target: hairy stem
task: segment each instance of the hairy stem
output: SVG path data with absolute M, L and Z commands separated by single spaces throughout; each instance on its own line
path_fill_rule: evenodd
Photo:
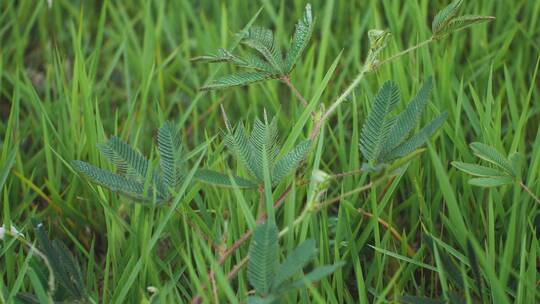
M 308 106 L 308 102 L 306 100 L 302 95 L 296 88 L 292 83 L 288 75 L 285 75 L 279 78 L 283 83 L 284 83 L 287 85 L 304 107 L 306 107 Z
M 540 204 L 540 198 L 533 193 L 531 189 L 524 184 L 523 181 L 519 181 L 519 183 L 522 189 L 524 189 L 533 199 L 536 203 Z

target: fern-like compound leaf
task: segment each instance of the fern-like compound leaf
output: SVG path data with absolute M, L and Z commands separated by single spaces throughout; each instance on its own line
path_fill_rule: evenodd
M 278 183 L 285 177 L 297 168 L 301 162 L 306 156 L 310 150 L 311 144 L 310 140 L 303 141 L 292 150 L 288 152 L 276 162 L 273 168 L 271 175 L 272 181 L 274 185 Z
M 256 174 L 261 182 L 264 180 L 263 169 L 263 154 L 267 156 L 268 166 L 272 167 L 279 153 L 278 129 L 276 116 L 269 123 L 265 113 L 264 122 L 257 118 L 255 120 L 249 140 L 252 148 L 253 161 L 252 166 L 256 167 Z
M 108 188 L 112 191 L 120 193 L 136 199 L 148 201 L 152 199 L 152 192 L 151 188 L 146 192 L 150 195 L 145 194 L 145 188 L 143 183 L 129 179 L 120 175 L 112 173 L 112 172 L 98 168 L 82 161 L 73 161 L 72 165 L 75 170 L 86 177 L 91 181 Z M 161 199 L 158 195 L 157 199 L 160 201 Z
M 160 166 L 163 179 L 167 186 L 174 189 L 180 183 L 182 175 L 181 168 L 182 159 L 181 154 L 181 141 L 180 136 L 176 127 L 173 122 L 167 122 L 158 130 L 158 149 L 160 156 Z
M 441 30 L 438 34 L 439 36 L 449 34 L 476 24 L 492 21 L 496 18 L 492 16 L 466 15 L 463 16 L 459 16 L 451 20 L 444 29 Z
M 236 157 L 249 172 L 252 176 L 259 179 L 262 174 L 258 169 L 256 165 L 255 160 L 254 150 L 243 124 L 239 123 L 234 130 L 225 137 L 225 142 L 228 148 L 234 153 Z
M 205 169 L 201 169 L 203 170 L 198 170 L 195 174 L 194 178 L 202 182 L 213 185 L 224 187 L 233 187 L 235 184 L 239 188 L 256 188 L 257 184 L 249 180 L 233 175 L 229 175 L 218 172 L 211 170 Z
M 285 63 L 288 74 L 293 69 L 297 61 L 307 46 L 312 35 L 313 31 L 313 19 L 311 5 L 307 4 L 305 8 L 304 16 L 296 25 L 294 34 L 288 51 L 286 56 Z
M 400 94 L 398 86 L 393 81 L 386 81 L 383 85 L 376 96 L 373 106 L 362 129 L 360 144 L 360 150 L 366 159 L 371 162 L 377 162 L 378 159 L 390 130 L 392 126 L 393 120 L 388 116 L 400 99 Z
M 87 296 L 83 279 L 82 274 L 78 265 L 73 256 L 69 252 L 66 246 L 61 242 L 57 240 L 51 241 L 45 231 L 43 224 L 33 220 L 34 229 L 36 234 L 36 237 L 39 242 L 39 247 L 47 259 L 49 264 L 52 269 L 55 280 L 69 295 L 72 300 L 84 302 Z M 54 292 L 54 290 L 50 290 L 50 292 Z
M 238 57 L 226 49 L 220 48 L 216 54 L 200 56 L 191 59 L 191 61 L 197 61 L 213 63 L 224 62 L 231 62 L 238 65 L 245 65 L 246 63 L 244 60 Z
M 456 17 L 463 2 L 463 0 L 455 0 L 440 11 L 434 18 L 432 24 L 432 32 L 434 36 L 436 36 L 447 27 L 448 24 Z
M 272 282 L 278 263 L 278 251 L 279 247 L 278 240 L 278 229 L 275 223 L 269 221 L 260 225 L 255 228 L 249 250 L 249 256 L 247 274 L 248 279 L 250 283 L 255 289 L 259 295 L 264 296 L 270 292 Z
M 273 290 L 277 290 L 278 288 L 295 274 L 302 270 L 303 267 L 315 256 L 316 252 L 316 247 L 314 239 L 308 239 L 296 247 L 293 251 L 277 269 L 275 277 L 273 278 L 272 287 Z
M 249 29 L 247 34 L 242 41 L 242 43 L 254 49 L 261 54 L 264 58 L 272 67 L 277 74 L 283 74 L 284 70 L 283 60 L 281 51 L 278 44 L 274 38 L 273 33 L 270 29 L 259 27 L 253 27 Z
M 508 160 L 500 153 L 494 148 L 479 142 L 475 142 L 469 145 L 472 149 L 474 154 L 480 158 L 497 166 L 502 169 L 510 175 L 514 177 L 518 176 L 516 170 Z
M 119 171 L 129 176 L 134 176 L 138 179 L 143 181 L 146 179 L 148 171 L 148 161 L 144 156 L 119 138 L 114 136 L 113 135 L 106 143 L 98 145 L 98 148 L 101 152 L 112 164 L 116 166 Z
M 278 75 L 266 72 L 260 71 L 256 71 L 254 72 L 245 72 L 223 76 L 212 81 L 206 85 L 200 88 L 202 90 L 206 90 L 221 89 L 236 86 L 242 86 L 253 83 L 269 79 L 278 77 Z
M 403 142 L 419 121 L 422 113 L 424 110 L 428 100 L 429 94 L 432 88 L 432 79 L 430 76 L 424 83 L 417 94 L 407 106 L 405 110 L 398 115 L 383 145 L 383 150 L 382 154 L 386 154 Z
M 439 128 L 443 124 L 447 117 L 447 113 L 444 112 L 424 127 L 417 133 L 401 144 L 387 154 L 383 156 L 382 161 L 386 162 L 391 160 L 405 156 L 411 153 L 425 143 Z

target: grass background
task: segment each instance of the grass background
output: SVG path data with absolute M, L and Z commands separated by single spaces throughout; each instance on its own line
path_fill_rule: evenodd
M 189 59 L 234 44 L 236 34 L 261 10 L 254 23 L 275 29 L 279 42 L 286 44 L 306 2 L 302 1 L 53 1 L 50 9 L 45 1 L 1 1 L 0 7 L 0 222 L 5 225 L 14 224 L 32 239 L 31 217 L 44 222 L 52 237 L 63 240 L 80 262 L 88 290 L 95 301 L 106 303 L 144 303 L 150 300 L 149 285 L 160 290 L 152 300 L 164 303 L 186 302 L 199 292 L 211 303 L 213 297 L 201 288 L 209 284 L 207 272 L 213 268 L 222 302 L 241 303 L 250 289 L 244 271 L 229 285 L 224 276 L 248 253 L 245 244 L 220 268 L 210 243 L 228 247 L 250 226 L 245 210 L 256 216 L 257 193 L 220 189 L 193 183 L 175 208 L 148 208 L 88 183 L 72 172 L 68 161 L 79 159 L 108 168 L 95 146 L 115 134 L 147 154 L 157 156 L 152 147 L 159 125 L 169 119 L 180 127 L 185 148 L 194 152 L 191 163 L 202 157 L 201 166 L 217 169 L 237 168 L 220 140 L 224 126 L 219 109 L 222 103 L 232 121 L 249 121 L 267 111 L 278 116 L 283 142 L 304 110 L 287 87 L 277 81 L 203 94 L 196 90 L 211 77 L 232 70 L 229 66 L 194 65 Z M 436 297 L 453 291 L 439 261 L 420 238 L 424 232 L 436 236 L 438 247 L 453 256 L 461 272 L 471 274 L 465 240 L 471 239 L 485 283 L 485 303 L 538 303 L 539 207 L 517 185 L 488 190 L 468 186 L 468 176 L 448 165 L 453 160 L 476 162 L 467 144 L 478 140 L 507 153 L 518 151 L 523 157 L 523 178 L 534 193 L 540 193 L 540 116 L 538 66 L 540 51 L 540 1 L 474 1 L 465 2 L 463 12 L 496 16 L 496 20 L 453 35 L 382 67 L 376 74 L 370 74 L 328 124 L 301 172 L 319 169 L 335 174 L 360 168 L 362 161 L 358 148 L 359 129 L 366 116 L 373 95 L 384 80 L 393 79 L 399 84 L 406 102 L 428 75 L 434 75 L 435 85 L 424 123 L 442 111 L 450 112 L 446 123 L 421 156 L 410 163 L 405 173 L 386 185 L 377 186 L 367 194 L 349 196 L 339 204 L 310 217 L 280 240 L 284 255 L 305 238 L 316 238 L 319 249 L 316 265 L 345 260 L 348 265 L 313 287 L 290 295 L 289 302 L 313 303 L 394 302 L 403 293 Z M 367 52 L 367 31 L 372 28 L 388 28 L 393 35 L 385 57 L 430 37 L 430 20 L 447 1 L 312 1 L 316 24 L 313 40 L 290 78 L 308 100 L 322 94 L 318 102 L 328 106 L 356 75 Z M 25 248 L 12 241 L 0 244 L 0 301 L 11 303 L 16 292 L 39 289 Z M 289 226 L 305 204 L 307 188 L 295 186 L 277 213 L 280 228 Z M 366 173 L 331 182 L 328 198 L 364 186 L 370 179 Z M 381 217 L 402 235 L 402 242 L 396 242 L 389 230 L 375 221 Z M 273 192 L 276 199 L 294 179 L 292 175 Z M 407 244 L 416 251 L 408 262 L 387 253 L 407 256 Z M 357 207 L 373 213 L 372 219 L 362 216 Z M 298 132 L 307 137 L 310 122 Z

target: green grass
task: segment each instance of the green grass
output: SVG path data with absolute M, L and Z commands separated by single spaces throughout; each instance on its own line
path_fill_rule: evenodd
M 191 58 L 238 44 L 236 33 L 252 23 L 275 29 L 278 41 L 285 46 L 306 3 L 302 1 L 102 1 L 53 1 L 50 9 L 45 1 L 1 1 L 0 10 L 0 223 L 6 227 L 14 224 L 25 236 L 27 245 L 10 237 L 0 244 L 0 302 L 16 303 L 15 295 L 25 291 L 47 300 L 47 270 L 28 245 L 37 241 L 30 219 L 41 221 L 52 239 L 62 240 L 78 262 L 92 303 L 185 303 L 200 294 L 204 303 L 245 303 L 250 287 L 245 267 L 228 283 L 232 268 L 247 256 L 250 242 L 245 242 L 220 265 L 219 254 L 253 227 L 259 214 L 259 192 L 234 188 L 224 189 L 195 182 L 188 175 L 172 202 L 165 206 L 146 207 L 88 182 L 75 173 L 69 162 L 80 159 L 103 168 L 112 168 L 95 146 L 115 135 L 130 143 L 158 165 L 155 145 L 158 127 L 168 119 L 179 127 L 192 175 L 197 167 L 226 172 L 247 176 L 223 144 L 224 123 L 220 109 L 221 104 L 231 121 L 249 123 L 266 111 L 277 118 L 284 152 L 309 137 L 313 122 L 309 113 L 323 104 L 328 108 L 357 75 L 368 52 L 368 29 L 387 28 L 392 34 L 384 59 L 430 37 L 432 17 L 448 3 L 439 1 L 312 1 L 315 24 L 314 36 L 289 78 L 310 104 L 306 111 L 290 90 L 277 80 L 219 91 L 203 92 L 197 90 L 211 79 L 235 70 L 228 65 L 193 64 Z M 457 294 L 467 303 L 540 303 L 538 263 L 539 206 L 518 183 L 490 189 L 468 185 L 470 176 L 449 165 L 453 161 L 478 163 L 468 144 L 480 141 L 507 155 L 516 151 L 521 157 L 523 182 L 533 194 L 540 195 L 540 96 L 538 72 L 540 60 L 540 1 L 466 1 L 462 10 L 469 14 L 493 15 L 497 20 L 458 32 L 381 66 L 377 72 L 366 74 L 350 99 L 343 102 L 323 128 L 303 166 L 265 195 L 277 200 L 285 192 L 284 202 L 274 213 L 281 234 L 281 261 L 304 240 L 314 238 L 319 250 L 311 267 L 345 261 L 345 266 L 319 282 L 287 296 L 288 303 L 397 303 L 403 295 L 450 299 Z M 437 136 L 392 179 L 377 180 L 377 176 L 359 172 L 330 180 L 325 199 L 342 198 L 315 212 L 301 212 L 318 191 L 310 175 L 318 169 L 332 175 L 359 170 L 364 162 L 358 147 L 361 130 L 377 90 L 386 79 L 396 81 L 402 93 L 401 110 L 430 74 L 434 76 L 434 85 L 421 127 L 446 110 L 449 116 Z

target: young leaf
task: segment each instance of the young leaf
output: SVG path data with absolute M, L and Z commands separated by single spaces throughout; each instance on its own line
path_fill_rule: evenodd
M 449 34 L 476 24 L 492 21 L 496 18 L 492 16 L 466 15 L 463 16 L 459 16 L 451 20 L 438 34 L 439 36 Z
M 361 131 L 360 150 L 366 159 L 371 162 L 375 162 L 377 161 L 387 136 L 392 126 L 393 120 L 388 117 L 395 105 L 399 102 L 400 96 L 399 89 L 395 83 L 391 81 L 387 81 L 383 85 L 376 96 L 373 106 Z
M 514 182 L 515 180 L 513 177 L 509 176 L 497 176 L 495 177 L 491 177 L 473 178 L 469 180 L 469 184 L 476 186 L 483 187 L 495 187 L 510 184 Z
M 251 134 L 249 139 L 253 150 L 255 165 L 257 172 L 262 172 L 263 167 L 262 156 L 265 151 L 270 168 L 272 167 L 279 153 L 278 131 L 277 122 L 277 117 L 274 117 L 269 123 L 265 113 L 264 122 L 257 118 L 255 119 Z M 263 178 L 259 179 L 263 181 Z
M 323 278 L 331 274 L 341 267 L 346 263 L 342 262 L 339 262 L 335 264 L 320 266 L 309 273 L 302 278 L 290 284 L 290 288 L 296 288 L 301 287 L 307 284 L 318 281 Z
M 464 172 L 475 176 L 486 177 L 503 176 L 507 175 L 506 173 L 492 168 L 474 164 L 466 163 L 455 161 L 454 160 L 451 164 L 458 169 Z
M 158 148 L 160 155 L 160 165 L 164 180 L 168 187 L 175 188 L 180 183 L 181 177 L 180 167 L 182 159 L 181 156 L 181 149 L 180 136 L 174 124 L 170 122 L 166 122 L 158 131 Z
M 257 184 L 252 182 L 248 180 L 237 176 L 231 175 L 231 176 L 218 172 L 205 169 L 201 169 L 203 170 L 198 170 L 195 174 L 194 178 L 202 182 L 218 186 L 227 187 L 233 187 L 233 182 L 240 188 L 256 188 Z
M 293 276 L 296 273 L 302 270 L 303 267 L 313 258 L 316 253 L 315 241 L 312 239 L 310 239 L 305 241 L 296 247 L 293 251 L 278 268 L 278 269 L 272 283 L 272 289 L 275 290 L 287 280 Z
M 212 81 L 206 85 L 200 88 L 202 90 L 206 90 L 221 89 L 236 86 L 242 86 L 253 83 L 261 81 L 268 79 L 277 77 L 277 76 L 267 72 L 255 71 L 257 72 L 246 72 L 234 74 L 223 76 L 219 78 Z
M 273 184 L 277 184 L 286 176 L 296 169 L 300 163 L 306 156 L 310 150 L 311 144 L 310 140 L 303 141 L 292 150 L 288 152 L 276 163 L 274 167 L 271 175 Z
M 247 275 L 250 283 L 260 295 L 264 296 L 269 293 L 274 275 L 278 264 L 278 227 L 272 222 L 269 221 L 255 228 L 249 250 L 249 255 Z
M 440 33 L 451 21 L 451 20 L 457 16 L 459 9 L 463 2 L 463 0 L 455 0 L 447 6 L 438 13 L 434 18 L 432 24 L 432 32 L 434 36 Z
M 423 128 L 417 133 L 407 140 L 388 153 L 388 154 L 383 156 L 383 160 L 386 161 L 392 160 L 401 157 L 405 156 L 411 153 L 416 149 L 425 143 L 439 128 L 443 124 L 447 117 L 447 113 L 444 112 Z
M 287 73 L 289 73 L 294 67 L 297 61 L 307 46 L 312 35 L 313 29 L 313 20 L 311 6 L 310 4 L 306 4 L 305 11 L 303 18 L 296 24 L 295 31 L 294 35 L 285 60 L 285 64 L 287 68 Z
M 518 175 L 515 169 L 507 159 L 500 153 L 496 149 L 479 142 L 475 142 L 469 145 L 472 149 L 474 154 L 480 158 L 493 164 L 499 167 L 505 171 L 512 176 L 516 177 Z

